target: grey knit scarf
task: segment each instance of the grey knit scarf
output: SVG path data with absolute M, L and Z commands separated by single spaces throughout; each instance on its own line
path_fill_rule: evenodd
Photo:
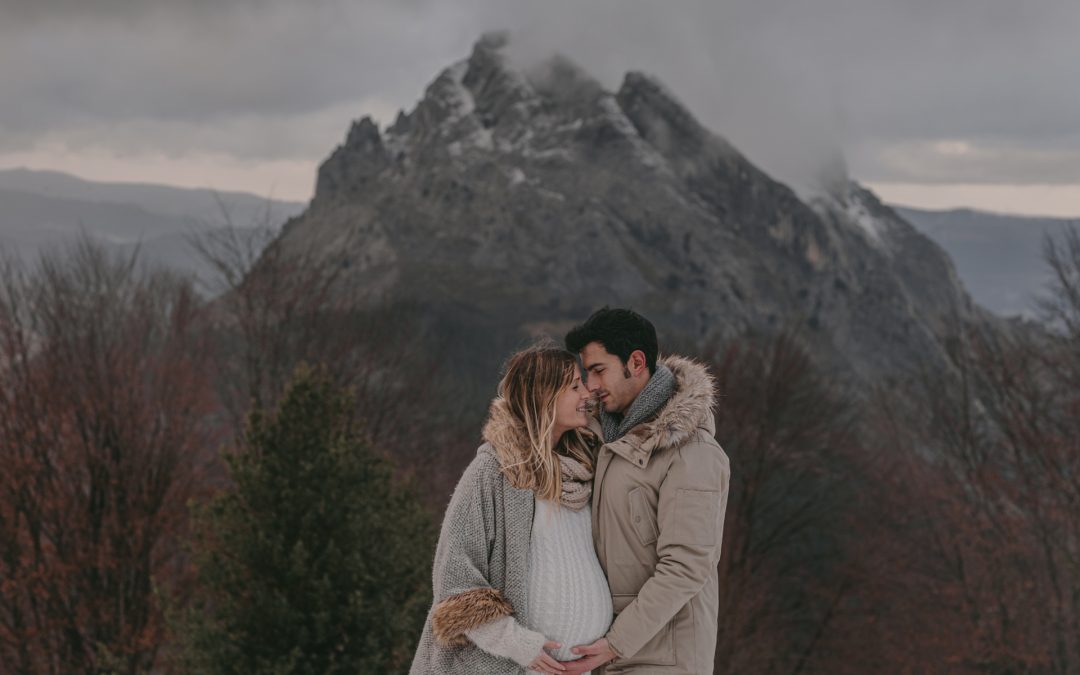
M 609 443 L 619 439 L 635 426 L 648 419 L 669 401 L 675 390 L 676 381 L 673 374 L 667 366 L 658 364 L 648 383 L 624 414 L 601 412 L 600 417 L 604 435 L 604 441 Z

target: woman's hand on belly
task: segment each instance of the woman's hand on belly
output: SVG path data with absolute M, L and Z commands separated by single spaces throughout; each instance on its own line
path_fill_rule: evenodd
M 528 666 L 528 670 L 544 673 L 564 673 L 566 670 L 565 666 L 551 656 L 546 651 L 542 651 Z M 544 650 L 556 650 L 561 648 L 561 644 L 553 641 L 549 641 L 544 644 Z

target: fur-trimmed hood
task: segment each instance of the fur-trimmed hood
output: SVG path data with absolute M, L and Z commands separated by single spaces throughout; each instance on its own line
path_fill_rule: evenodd
M 671 370 L 676 382 L 675 390 L 670 400 L 651 420 L 641 423 L 626 434 L 639 445 L 653 438 L 652 448 L 677 447 L 683 445 L 694 436 L 698 429 L 705 429 L 711 435 L 714 431 L 713 411 L 715 404 L 715 380 L 704 365 L 689 358 L 671 355 L 659 361 Z
M 529 445 L 528 435 L 521 422 L 516 419 L 509 409 L 508 404 L 502 397 L 496 397 L 490 405 L 488 418 L 482 430 L 482 437 L 485 442 L 515 458 L 515 462 L 527 459 L 525 454 Z

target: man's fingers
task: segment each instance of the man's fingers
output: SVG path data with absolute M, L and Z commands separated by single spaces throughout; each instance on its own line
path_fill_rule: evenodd
M 588 645 L 583 645 L 573 648 L 572 652 L 576 654 L 587 655 L 591 655 L 599 653 L 603 650 L 603 646 L 596 643 Z

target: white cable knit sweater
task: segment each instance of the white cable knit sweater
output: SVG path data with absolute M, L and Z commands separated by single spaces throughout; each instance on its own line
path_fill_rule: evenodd
M 529 585 L 528 589 L 529 625 L 549 639 L 560 643 L 563 647 L 552 655 L 557 659 L 565 661 L 577 658 L 570 650 L 574 646 L 590 644 L 606 634 L 613 617 L 612 600 L 607 580 L 596 556 L 591 533 L 591 512 L 589 506 L 575 511 L 545 500 L 536 500 L 529 560 Z
M 589 506 L 577 511 L 559 507 L 552 502 L 537 499 L 535 507 L 529 556 L 528 615 L 526 623 L 534 629 L 530 631 L 509 616 L 470 630 L 467 634 L 480 648 L 526 666 L 538 655 L 544 642 L 550 640 L 562 644 L 561 649 L 550 652 L 556 660 L 567 661 L 579 658 L 570 651 L 573 646 L 590 644 L 604 635 L 612 622 L 612 601 L 607 581 L 593 549 Z

